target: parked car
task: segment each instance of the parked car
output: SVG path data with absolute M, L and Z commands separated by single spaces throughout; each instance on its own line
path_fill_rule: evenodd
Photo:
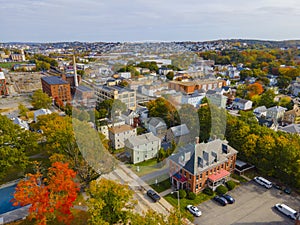
M 269 189 L 272 188 L 272 182 L 271 182 L 266 179 L 262 177 L 255 177 L 254 180 L 255 181 L 259 184 Z
M 201 211 L 195 206 L 189 205 L 186 206 L 186 207 L 194 216 L 198 217 L 202 215 Z
M 227 194 L 223 194 L 221 197 L 225 198 L 229 204 L 233 204 L 235 201 L 235 199 L 231 196 Z
M 282 186 L 278 184 L 275 183 L 273 186 L 277 189 L 280 190 L 282 190 Z
M 156 192 L 152 190 L 148 190 L 147 193 L 148 196 L 155 202 L 159 201 L 161 198 Z
M 216 195 L 213 199 L 217 202 L 223 206 L 226 206 L 228 204 L 227 200 L 223 197 L 217 196 Z
M 297 212 L 297 211 L 284 204 L 276 204 L 275 207 L 276 209 L 290 218 L 296 220 Z
M 287 187 L 284 189 L 284 192 L 287 194 L 291 194 L 292 191 L 291 188 Z

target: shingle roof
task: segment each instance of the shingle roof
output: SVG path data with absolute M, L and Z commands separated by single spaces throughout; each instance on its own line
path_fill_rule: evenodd
M 45 81 L 47 83 L 51 85 L 60 84 L 68 84 L 68 82 L 64 81 L 61 77 L 55 76 L 51 76 L 47 77 L 42 77 L 41 79 Z
M 189 134 L 190 132 L 186 125 L 187 124 L 180 124 L 182 125 L 175 126 L 170 128 L 174 136 L 177 137 Z
M 125 124 L 126 125 L 117 126 L 109 128 L 109 131 L 115 134 L 117 133 L 121 133 L 127 131 L 133 130 L 134 128 L 130 126 Z
M 153 141 L 160 141 L 160 138 L 157 137 L 153 135 L 154 134 L 150 132 L 150 133 L 143 134 L 138 136 L 133 136 L 128 138 L 127 143 L 128 147 L 134 148 L 133 147 L 141 145 L 146 144 Z

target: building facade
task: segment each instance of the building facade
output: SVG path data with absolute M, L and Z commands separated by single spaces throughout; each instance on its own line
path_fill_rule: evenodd
M 102 85 L 96 87 L 96 92 L 97 102 L 99 103 L 105 100 L 110 99 L 118 99 L 122 102 L 126 104 L 127 108 L 127 109 L 134 110 L 136 109 L 136 91 L 124 87 L 118 86 L 110 86 Z
M 189 144 L 180 148 L 178 153 L 169 157 L 169 175 L 173 186 L 178 189 L 185 189 L 193 192 L 198 193 L 206 187 L 208 187 L 214 190 L 220 185 L 225 183 L 227 178 L 235 169 L 235 164 L 238 152 L 233 147 L 229 146 L 227 141 L 217 139 L 207 143 L 198 143 L 196 140 L 196 144 Z
M 0 95 L 8 95 L 8 90 L 6 84 L 6 79 L 4 73 L 0 71 Z
M 112 148 L 117 149 L 124 148 L 125 146 L 125 140 L 133 136 L 137 136 L 137 133 L 136 128 L 134 128 L 128 125 L 125 124 L 120 126 L 114 126 L 109 128 L 108 127 L 110 144 Z
M 55 100 L 58 99 L 59 99 L 64 102 L 72 101 L 71 100 L 71 93 L 70 84 L 59 77 L 57 76 L 50 76 L 48 77 L 42 77 L 41 79 L 43 92 L 46 93 Z
M 157 157 L 158 152 L 161 147 L 161 139 L 155 136 L 151 133 L 147 133 L 137 136 L 133 136 L 125 140 L 125 150 L 130 157 L 131 162 L 134 164 L 151 159 Z

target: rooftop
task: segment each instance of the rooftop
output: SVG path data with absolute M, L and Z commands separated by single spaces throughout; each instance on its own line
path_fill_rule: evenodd
M 118 133 L 124 133 L 122 132 L 133 130 L 134 128 L 126 124 L 120 126 L 116 126 L 109 128 L 110 131 L 115 134 Z
M 150 142 L 156 141 L 160 141 L 160 138 L 157 137 L 153 135 L 154 134 L 150 132 L 150 133 L 143 134 L 138 136 L 133 136 L 129 138 L 128 139 L 127 141 L 129 145 L 128 147 L 133 147 L 146 144 Z
M 50 76 L 48 77 L 42 77 L 41 79 L 45 81 L 47 83 L 51 85 L 64 84 L 69 84 L 69 83 L 61 79 L 63 78 L 56 76 Z

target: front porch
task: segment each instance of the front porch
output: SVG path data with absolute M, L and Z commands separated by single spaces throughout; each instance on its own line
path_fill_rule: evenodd
M 225 184 L 226 181 L 230 174 L 231 173 L 223 169 L 218 172 L 209 176 L 207 180 L 207 184 L 209 188 L 210 188 L 214 191 L 215 191 L 217 187 L 223 184 Z
M 174 174 L 171 178 L 171 183 L 173 187 L 175 187 L 176 190 L 183 189 L 187 189 L 187 179 L 183 176 L 178 173 Z

